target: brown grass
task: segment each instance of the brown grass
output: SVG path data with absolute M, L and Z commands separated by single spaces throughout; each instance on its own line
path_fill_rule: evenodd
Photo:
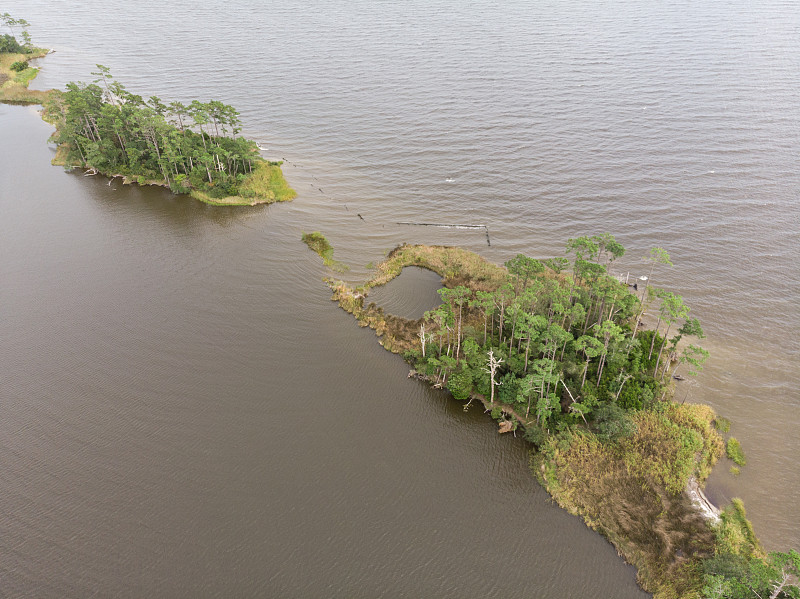
M 341 281 L 326 280 L 333 291 L 333 299 L 346 311 L 354 315 L 360 325 L 372 328 L 381 339 L 381 343 L 386 349 L 395 353 L 401 353 L 418 345 L 417 334 L 421 320 L 411 320 L 384 313 L 382 308 L 365 301 L 370 289 L 387 283 L 399 275 L 406 266 L 416 266 L 428 269 L 442 276 L 446 287 L 464 285 L 475 291 L 496 289 L 506 280 L 507 272 L 505 268 L 494 264 L 474 253 L 456 247 L 415 245 L 404 244 L 392 250 L 384 261 L 376 267 L 376 274 L 362 286 L 353 288 Z
M 507 272 L 505 268 L 494 264 L 479 255 L 457 247 L 441 246 L 411 245 L 404 244 L 394 249 L 376 269 L 376 274 L 365 284 L 364 289 L 386 284 L 400 273 L 405 266 L 417 266 L 431 270 L 443 277 L 445 286 L 450 287 L 464 285 L 475 291 L 481 290 L 490 291 L 497 289 L 506 280 Z
M 45 56 L 48 50 L 38 50 L 30 54 L 0 53 L 0 102 L 11 104 L 27 105 L 32 104 L 44 104 L 49 98 L 52 91 L 32 90 L 27 89 L 28 83 L 36 75 L 35 71 L 30 69 L 22 74 L 11 70 L 11 64 L 18 61 L 24 61 Z
M 639 584 L 659 599 L 697 596 L 701 583 L 699 568 L 700 560 L 714 553 L 716 538 L 714 532 L 694 506 L 684 490 L 690 476 L 706 474 L 722 452 L 722 440 L 712 427 L 713 413 L 710 407 L 666 404 L 663 413 L 642 412 L 635 416 L 639 431 L 631 438 L 615 443 L 601 443 L 593 434 L 581 431 L 563 438 L 551 437 L 541 452 L 533 456 L 534 471 L 558 504 L 572 513 L 583 517 L 587 525 L 606 536 L 626 560 L 637 568 Z M 683 446 L 676 442 L 676 431 L 703 436 L 697 454 L 682 455 Z M 678 463 L 686 460 L 686 469 Z

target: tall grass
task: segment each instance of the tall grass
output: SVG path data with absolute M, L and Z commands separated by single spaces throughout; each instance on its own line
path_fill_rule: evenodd
M 297 194 L 295 190 L 291 188 L 284 177 L 279 164 L 264 162 L 260 162 L 255 165 L 252 173 L 239 185 L 239 195 L 244 198 L 257 199 L 259 203 L 270 203 L 287 201 L 293 199 Z
M 335 260 L 333 257 L 334 251 L 333 247 L 324 235 L 317 231 L 308 234 L 303 232 L 301 239 L 307 246 L 318 254 L 322 258 L 325 265 L 333 270 L 340 272 L 349 270 L 349 267 L 345 264 Z

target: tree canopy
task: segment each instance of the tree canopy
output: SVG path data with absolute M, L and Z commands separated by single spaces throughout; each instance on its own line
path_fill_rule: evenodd
M 263 161 L 254 142 L 238 136 L 241 126 L 238 113 L 233 107 L 216 100 L 205 102 L 194 100 L 187 104 L 177 101 L 166 104 L 157 95 L 146 99 L 129 91 L 113 77 L 107 67 L 97 64 L 96 79 L 90 84 L 73 82 L 66 85 L 66 91 L 55 99 L 48 109 L 58 123 L 54 141 L 65 148 L 67 164 L 81 166 L 106 174 L 120 174 L 147 181 L 161 181 L 178 194 L 199 188 L 214 198 L 242 194 L 241 185 L 257 163 Z
M 19 53 L 23 54 L 30 53 L 33 49 L 31 42 L 31 38 L 27 30 L 30 25 L 25 19 L 12 17 L 8 12 L 0 14 L 0 22 L 10 33 L 0 34 L 0 53 Z M 19 27 L 23 43 L 19 43 L 16 37 L 16 32 Z

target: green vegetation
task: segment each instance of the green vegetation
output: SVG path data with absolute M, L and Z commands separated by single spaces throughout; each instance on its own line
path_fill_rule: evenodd
M 718 431 L 722 433 L 729 433 L 731 424 L 728 419 L 718 416 L 717 416 L 715 420 L 715 425 Z
M 337 261 L 333 257 L 334 251 L 333 247 L 322 233 L 317 231 L 309 234 L 303 233 L 301 238 L 303 242 L 323 259 L 323 263 L 328 267 L 337 271 L 345 271 L 350 268 L 346 265 Z
M 31 38 L 27 30 L 31 25 L 24 19 L 17 19 L 13 17 L 8 13 L 3 13 L 0 17 L 0 22 L 10 33 L 0 34 L 0 53 L 17 54 L 28 54 L 36 50 L 31 43 Z M 20 29 L 23 40 L 22 44 L 19 43 L 16 37 L 17 28 Z
M 52 139 L 62 147 L 57 159 L 64 167 L 80 166 L 98 173 L 123 176 L 134 181 L 167 186 L 175 193 L 190 193 L 199 200 L 216 205 L 250 205 L 290 200 L 295 194 L 283 178 L 278 163 L 267 163 L 259 156 L 255 142 L 236 136 L 240 130 L 238 112 L 232 107 L 213 100 L 205 104 L 195 100 L 186 105 L 176 101 L 167 105 L 154 96 L 147 100 L 130 92 L 110 75 L 109 68 L 99 65 L 94 84 L 68 83 L 66 92 L 57 94 L 47 106 L 47 116 L 55 122 L 57 130 Z
M 714 556 L 704 561 L 702 565 L 703 582 L 702 597 L 711 599 L 796 598 L 800 597 L 798 582 L 800 575 L 800 555 L 797 551 L 765 553 L 756 536 L 740 499 L 733 499 L 731 504 L 722 512 L 719 523 L 716 527 L 716 550 Z
M 672 377 L 682 368 L 687 375 L 697 374 L 708 354 L 687 337 L 702 338 L 702 329 L 678 295 L 651 287 L 641 294 L 659 299 L 660 328 L 647 331 L 635 326 L 644 310 L 639 298 L 607 273 L 608 265 L 625 251 L 610 234 L 568 240 L 567 249 L 573 257 L 540 261 L 520 254 L 500 267 L 460 248 L 403 245 L 391 252 L 369 281 L 357 288 L 329 278 L 334 300 L 362 324 L 375 330 L 385 348 L 402 355 L 414 366 L 411 373 L 449 391 L 460 401 L 481 403 L 500 424 L 500 432 L 519 430 L 537 448 L 530 459 L 533 472 L 560 505 L 606 536 L 638 571 L 639 583 L 658 598 L 699 597 L 709 580 L 703 565 L 728 550 L 724 540 L 745 532 L 737 516 L 723 516 L 716 530 L 697 505 L 700 486 L 725 448 L 715 427 L 724 425 L 709 407 L 672 402 Z M 417 320 L 399 318 L 368 302 L 369 289 L 386 283 L 410 265 L 425 267 L 443 276 L 442 305 Z M 671 263 L 663 248 L 650 251 L 650 283 L 657 268 Z
M 47 50 L 34 47 L 27 29 L 30 25 L 23 19 L 16 19 L 6 12 L 0 15 L 0 22 L 9 33 L 0 33 L 0 102 L 12 104 L 42 104 L 49 98 L 49 92 L 36 90 L 28 90 L 27 86 L 38 73 L 38 69 L 29 66 L 28 61 L 34 58 L 39 58 L 47 55 Z M 15 36 L 20 28 L 23 43 L 19 42 Z
M 69 83 L 65 92 L 28 90 L 27 86 L 39 70 L 28 65 L 29 59 L 46 55 L 47 51 L 32 47 L 27 31 L 28 23 L 4 13 L 0 20 L 12 33 L 0 35 L 0 102 L 44 105 L 43 118 L 57 127 L 52 139 L 59 147 L 53 163 L 69 168 L 82 167 L 95 173 L 124 177 L 124 181 L 167 186 L 175 193 L 187 193 L 199 200 L 212 205 L 250 205 L 287 201 L 296 196 L 284 178 L 278 162 L 267 162 L 259 155 L 256 143 L 237 136 L 241 125 L 235 108 L 214 100 L 204 103 L 195 100 L 186 105 L 176 101 L 166 104 L 154 96 L 147 100 L 129 91 L 112 77 L 108 68 L 99 64 L 93 84 Z M 21 26 L 24 45 L 17 42 L 14 30 Z
M 746 462 L 743 450 L 739 441 L 735 437 L 731 437 L 727 440 L 726 449 L 726 455 L 739 466 L 744 466 Z

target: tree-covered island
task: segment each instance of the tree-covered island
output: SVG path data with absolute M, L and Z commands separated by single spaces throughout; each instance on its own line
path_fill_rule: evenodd
M 241 125 L 238 113 L 234 108 L 219 101 L 182 103 L 177 101 L 166 103 L 154 95 L 146 100 L 128 90 L 111 76 L 108 68 L 98 64 L 97 78 L 93 84 L 69 83 L 65 92 L 54 95 L 46 108 L 47 117 L 55 123 L 56 131 L 52 139 L 60 148 L 55 162 L 68 166 L 79 166 L 102 174 L 125 177 L 140 184 L 160 184 L 168 187 L 175 193 L 187 193 L 206 203 L 220 205 L 249 205 L 289 200 L 296 195 L 283 178 L 279 162 L 268 162 L 259 156 L 257 144 L 238 135 Z
M 703 496 L 700 487 L 723 452 L 722 428 L 711 407 L 673 400 L 674 380 L 697 373 L 708 354 L 697 343 L 704 332 L 679 295 L 649 285 L 671 261 L 663 248 L 650 250 L 647 284 L 633 291 L 607 272 L 609 265 L 625 251 L 612 235 L 572 238 L 567 245 L 568 257 L 539 260 L 519 254 L 500 267 L 473 253 L 454 247 L 402 245 L 391 252 L 369 281 L 358 287 L 327 278 L 335 300 L 364 326 L 373 327 L 387 350 L 402 354 L 414 369 L 409 373 L 449 392 L 466 406 L 481 405 L 499 422 L 500 431 L 521 434 L 532 444 L 531 469 L 556 502 L 608 538 L 626 560 L 637 568 L 639 584 L 657 598 L 773 599 L 799 596 L 800 553 L 764 552 L 738 499 L 720 513 Z M 371 288 L 385 284 L 411 265 L 430 269 L 443 277 L 442 304 L 415 321 L 388 314 L 367 299 Z M 645 307 L 657 312 L 658 324 L 649 331 L 639 325 Z
M 146 99 L 126 89 L 122 83 L 114 79 L 107 67 L 98 64 L 93 83 L 68 83 L 65 90 L 28 90 L 28 84 L 39 71 L 27 61 L 47 55 L 47 50 L 32 47 L 27 22 L 5 13 L 0 18 L 8 33 L 0 35 L 0 102 L 44 105 L 43 118 L 56 126 L 52 139 L 59 147 L 53 163 L 69 168 L 83 168 L 91 173 L 123 177 L 126 182 L 164 186 L 179 194 L 187 194 L 206 203 L 216 205 L 252 205 L 290 200 L 297 195 L 283 177 L 279 162 L 270 162 L 260 156 L 257 144 L 240 136 L 241 124 L 238 112 L 231 106 L 218 101 L 164 102 L 156 95 Z M 14 35 L 21 28 L 22 44 Z

